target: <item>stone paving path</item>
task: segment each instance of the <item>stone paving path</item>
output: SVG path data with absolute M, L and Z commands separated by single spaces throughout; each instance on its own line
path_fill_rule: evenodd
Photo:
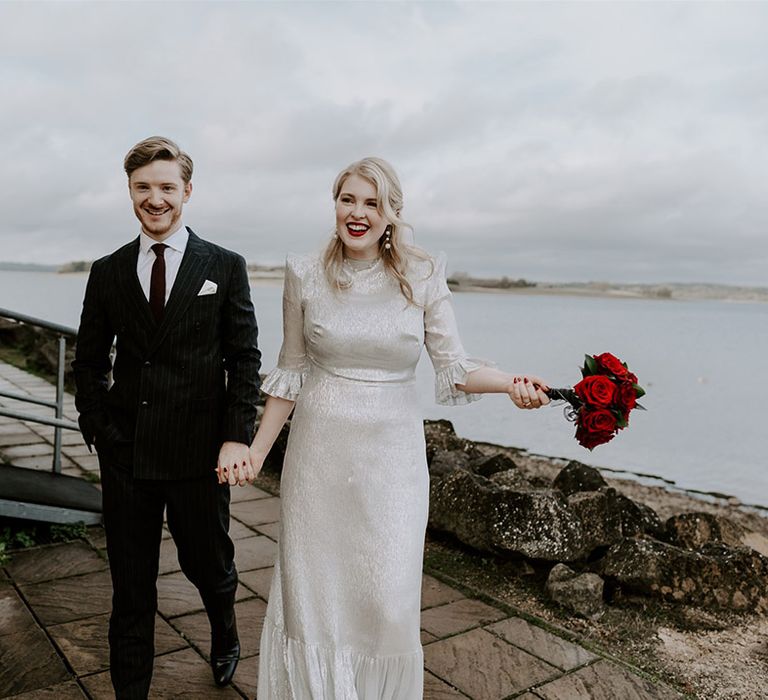
M 496 606 L 477 600 L 425 573 L 422 586 L 422 638 L 425 662 L 425 700 L 501 700 L 515 697 L 524 700 L 664 700 L 681 697 L 676 692 L 646 680 L 619 665 Z M 108 671 L 107 628 L 111 589 L 102 527 L 91 527 L 87 540 L 18 551 L 0 573 L 0 698 L 68 700 L 113 698 Z M 256 486 L 232 489 L 232 531 L 240 579 L 236 607 L 243 653 L 232 687 L 218 690 L 213 684 L 207 661 L 209 634 L 207 619 L 196 590 L 180 572 L 173 541 L 165 531 L 161 547 L 155 666 L 151 698 L 253 698 L 257 689 L 258 645 L 273 568 L 279 515 L 279 499 Z M 31 468 L 51 469 L 52 429 L 0 417 L 0 460 Z M 98 472 L 97 462 L 76 434 L 64 434 L 64 473 L 83 476 Z M 17 393 L 26 391 L 38 396 L 53 395 L 50 384 L 0 361 L 0 386 Z M 76 418 L 71 397 L 67 397 L 67 417 Z

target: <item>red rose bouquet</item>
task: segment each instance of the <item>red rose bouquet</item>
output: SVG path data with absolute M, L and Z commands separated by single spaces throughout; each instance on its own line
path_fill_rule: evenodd
M 626 364 L 610 353 L 603 353 L 599 355 L 585 355 L 585 362 L 581 370 L 583 379 L 571 389 L 549 389 L 546 394 L 552 399 L 562 399 L 570 403 L 565 417 L 576 423 L 576 440 L 583 446 L 591 450 L 598 445 L 606 443 L 629 424 L 629 413 L 635 408 L 646 410 L 636 401 L 646 393 L 638 383 L 636 375 L 631 372 Z

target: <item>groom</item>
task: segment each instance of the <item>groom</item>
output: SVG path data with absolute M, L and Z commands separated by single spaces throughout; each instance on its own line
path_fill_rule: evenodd
M 83 438 L 98 451 L 103 495 L 103 513 L 113 590 L 109 635 L 112 683 L 118 700 L 142 700 L 148 697 L 153 668 L 158 565 L 164 513 L 176 546 L 181 569 L 200 592 L 211 626 L 211 663 L 215 683 L 225 686 L 232 678 L 240 653 L 234 610 L 237 576 L 229 534 L 229 487 L 218 485 L 214 469 L 218 466 L 230 469 L 246 464 L 256 414 L 260 362 L 256 324 L 243 257 L 201 239 L 183 224 L 182 211 L 192 192 L 192 159 L 170 140 L 153 136 L 133 146 L 124 161 L 134 212 L 141 225 L 139 237 L 93 264 L 86 289 L 73 367 L 77 389 L 76 401 Z M 116 353 L 113 364 L 109 354 L 116 338 Z

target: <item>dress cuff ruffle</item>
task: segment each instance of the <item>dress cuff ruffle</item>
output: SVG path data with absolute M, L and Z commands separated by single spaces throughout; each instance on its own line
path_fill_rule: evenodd
M 464 392 L 457 388 L 455 384 L 465 384 L 470 373 L 482 367 L 495 367 L 494 363 L 480 359 L 465 357 L 437 371 L 435 375 L 435 398 L 437 403 L 443 405 L 464 405 L 480 399 L 483 395 Z
M 299 394 L 304 380 L 305 374 L 305 370 L 290 370 L 276 367 L 266 376 L 261 386 L 261 390 L 266 394 L 279 398 L 295 401 Z

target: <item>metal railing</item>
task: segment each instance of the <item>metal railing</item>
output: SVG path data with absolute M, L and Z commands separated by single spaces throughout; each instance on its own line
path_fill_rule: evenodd
M 67 339 L 75 340 L 78 330 L 65 326 L 5 309 L 0 308 L 0 317 L 25 325 L 46 329 L 58 335 L 58 352 L 56 377 L 56 401 L 49 401 L 11 392 L 0 391 L 0 397 L 7 398 L 21 402 L 48 407 L 54 409 L 55 417 L 51 418 L 15 411 L 0 406 L 0 415 L 23 421 L 37 423 L 54 427 L 54 450 L 52 472 L 61 474 L 62 429 L 79 431 L 77 423 L 64 419 L 63 414 L 64 390 L 64 380 L 66 360 L 66 347 Z

